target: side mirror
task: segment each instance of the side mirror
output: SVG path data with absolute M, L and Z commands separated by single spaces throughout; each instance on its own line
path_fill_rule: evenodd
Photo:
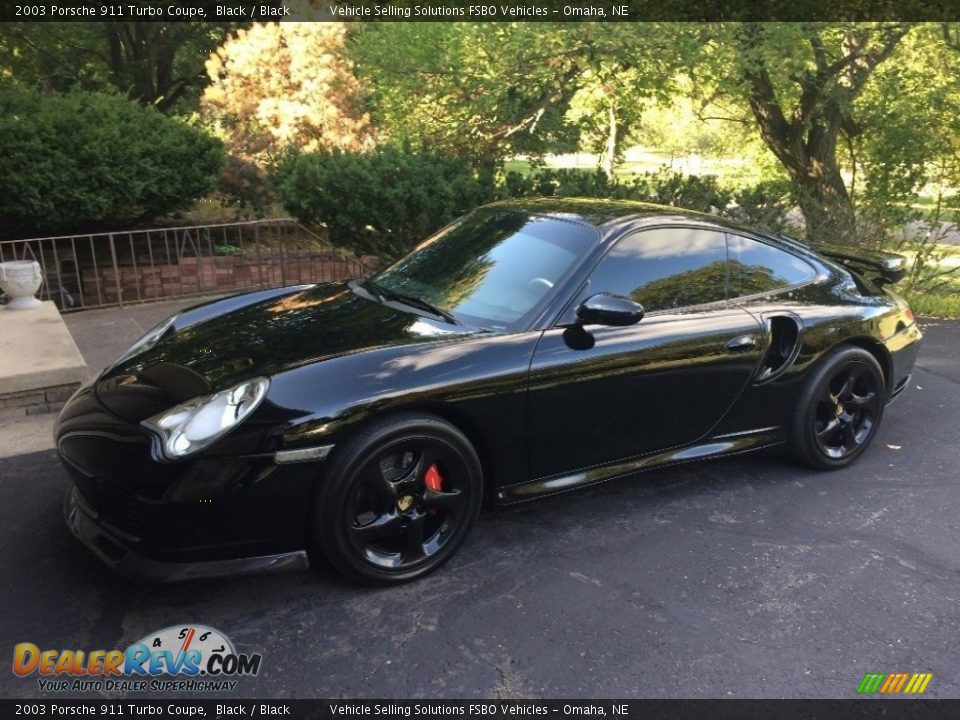
M 637 323 L 644 317 L 644 309 L 641 304 L 629 298 L 609 293 L 599 293 L 586 298 L 578 307 L 576 313 L 580 322 L 584 324 L 597 324 L 611 326 L 629 326 Z

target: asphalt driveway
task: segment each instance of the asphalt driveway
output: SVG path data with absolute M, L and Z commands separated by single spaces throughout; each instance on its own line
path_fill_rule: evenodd
M 5 584 L 0 602 L 0 651 L 10 659 L 15 642 L 30 641 L 44 648 L 121 648 L 156 629 L 192 621 L 221 629 L 244 651 L 264 654 L 261 674 L 240 683 L 237 697 L 851 697 L 865 672 L 933 672 L 926 696 L 960 698 L 960 322 L 926 321 L 926 342 L 909 389 L 890 409 L 871 451 L 852 468 L 822 475 L 773 457 L 748 457 L 659 471 L 573 495 L 485 513 L 459 555 L 435 576 L 392 590 L 363 590 L 344 584 L 329 573 L 295 573 L 154 587 L 134 585 L 114 575 L 71 537 L 61 518 L 60 503 L 68 482 L 50 449 L 0 459 L 0 576 Z M 0 697 L 38 696 L 36 679 L 18 679 L 8 670 L 0 671 Z

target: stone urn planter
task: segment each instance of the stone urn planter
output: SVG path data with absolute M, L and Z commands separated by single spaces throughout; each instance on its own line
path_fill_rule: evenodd
M 21 310 L 39 307 L 42 303 L 34 297 L 41 285 L 43 278 L 40 266 L 36 261 L 25 260 L 0 263 L 0 289 L 8 296 L 9 300 L 6 306 L 7 310 Z

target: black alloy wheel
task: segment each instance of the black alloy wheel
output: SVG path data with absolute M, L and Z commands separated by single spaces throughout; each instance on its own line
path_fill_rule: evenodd
M 814 431 L 820 451 L 831 458 L 841 459 L 854 452 L 868 439 L 873 430 L 881 402 L 881 392 L 876 386 L 872 376 L 862 364 L 853 363 L 843 368 L 831 378 L 817 405 Z
M 808 464 L 821 469 L 834 469 L 850 464 L 863 452 L 875 436 L 882 417 L 886 398 L 886 393 L 883 373 L 876 359 L 867 351 L 857 347 L 847 346 L 830 351 L 811 377 L 802 395 L 794 425 L 792 443 L 795 454 Z
M 364 582 L 380 584 L 409 580 L 433 571 L 453 554 L 468 532 L 478 512 L 482 495 L 481 465 L 469 441 L 455 427 L 436 417 L 403 415 L 388 418 L 354 437 L 333 459 L 318 495 L 315 534 L 318 544 L 331 564 L 349 577 Z

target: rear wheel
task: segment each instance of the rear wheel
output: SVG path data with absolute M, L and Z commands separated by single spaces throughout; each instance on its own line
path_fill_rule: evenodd
M 481 506 L 482 480 L 480 463 L 470 442 L 458 429 L 437 417 L 402 414 L 376 423 L 337 450 L 317 498 L 314 519 L 314 540 L 333 567 L 354 580 L 376 584 L 388 584 L 410 580 L 430 573 L 451 557 L 467 535 Z
M 862 348 L 848 346 L 835 349 L 827 355 L 813 374 L 804 389 L 794 421 L 791 444 L 794 454 L 805 463 L 819 469 L 836 469 L 850 464 L 863 453 L 875 436 L 882 418 L 886 397 L 883 372 L 874 356 Z

